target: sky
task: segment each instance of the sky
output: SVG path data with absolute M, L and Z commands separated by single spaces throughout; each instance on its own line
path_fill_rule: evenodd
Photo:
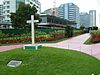
M 57 7 L 61 5 L 62 4 L 72 2 L 77 5 L 80 9 L 80 11 L 85 11 L 83 12 L 96 9 L 100 8 L 100 0 L 56 0 L 56 5 Z M 53 0 L 47 0 L 49 1 L 45 0 L 38 0 L 41 2 L 42 10 L 43 11 L 49 8 L 52 8 L 53 6 Z
M 72 2 L 77 5 L 80 9 L 80 12 L 89 12 L 89 10 L 96 10 L 97 12 L 97 23 L 96 21 L 98 27 L 99 26 L 100 28 L 100 0 L 56 0 L 56 7 L 58 7 L 62 4 Z M 45 10 L 53 7 L 53 0 L 39 0 L 41 3 L 41 8 L 42 12 Z M 0 4 L 2 4 L 3 0 L 0 0 Z

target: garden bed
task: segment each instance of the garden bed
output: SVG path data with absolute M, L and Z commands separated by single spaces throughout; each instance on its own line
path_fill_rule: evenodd
M 100 30 L 95 30 L 91 32 L 91 36 L 93 44 L 94 43 L 99 43 L 100 41 Z
M 90 38 L 86 40 L 84 44 L 89 44 L 100 43 L 100 30 L 95 30 L 91 31 L 90 35 L 91 33 L 91 37 Z
M 37 42 L 41 42 L 39 43 L 43 42 L 46 42 L 59 40 L 65 38 L 65 35 L 63 30 L 59 30 L 57 31 L 53 32 L 55 31 L 50 32 L 46 32 L 48 33 L 40 31 L 36 31 L 36 35 L 35 40 Z M 30 33 L 18 35 L 11 36 L 7 34 L 1 33 L 0 36 L 1 34 L 0 39 L 0 44 L 10 44 L 13 43 L 11 44 L 16 43 L 31 43 L 31 34 Z

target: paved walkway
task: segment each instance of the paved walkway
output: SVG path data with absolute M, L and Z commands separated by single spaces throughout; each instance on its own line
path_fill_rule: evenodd
M 0 46 L 0 52 L 7 51 L 12 49 L 19 48 L 23 47 L 24 44 L 19 44 L 21 45 L 16 45 L 4 46 Z
M 87 45 L 82 44 L 91 36 L 88 34 L 83 34 L 83 35 L 71 38 L 71 39 L 63 41 L 58 43 L 50 44 L 43 44 L 44 46 L 53 47 L 59 48 L 68 49 L 79 51 L 86 53 L 95 57 L 100 60 L 100 43 L 97 44 Z M 1 52 L 13 49 L 18 48 L 24 47 L 22 46 L 25 44 L 20 44 L 22 45 L 16 45 L 4 46 L 0 46 L 0 52 Z
M 58 43 L 52 44 L 45 44 L 45 46 L 52 47 L 61 48 L 65 49 L 69 49 L 83 52 L 93 56 L 100 60 L 100 43 L 97 44 L 87 45 L 82 44 L 91 36 L 88 34 L 83 34 L 83 35 L 71 38 L 71 39 L 63 41 Z

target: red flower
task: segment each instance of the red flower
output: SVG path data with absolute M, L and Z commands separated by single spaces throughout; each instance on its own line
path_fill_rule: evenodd
M 56 38 L 49 38 L 46 40 L 51 41 L 56 40 Z
M 100 40 L 100 37 L 95 37 L 94 40 Z

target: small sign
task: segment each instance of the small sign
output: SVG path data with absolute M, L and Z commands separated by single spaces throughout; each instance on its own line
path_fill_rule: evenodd
M 17 66 L 21 65 L 22 61 L 12 60 L 7 64 L 7 66 L 12 67 L 19 67 Z

